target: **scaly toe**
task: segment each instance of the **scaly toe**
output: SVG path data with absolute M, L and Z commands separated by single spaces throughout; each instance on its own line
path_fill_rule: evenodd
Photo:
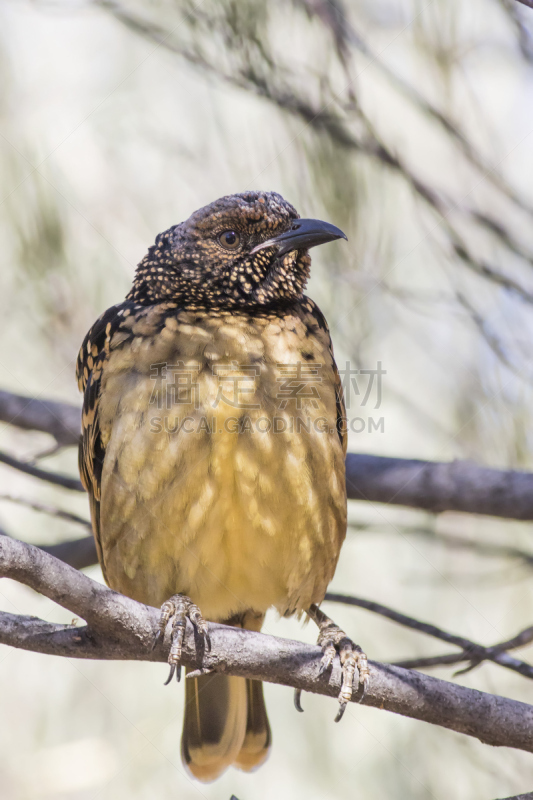
M 358 684 L 357 699 L 359 703 L 363 700 L 368 686 L 370 673 L 367 658 L 359 646 L 353 643 L 342 629 L 333 622 L 317 605 L 313 604 L 309 608 L 307 612 L 309 616 L 317 625 L 319 629 L 318 644 L 322 649 L 323 655 L 319 671 L 320 676 L 330 668 L 337 652 L 341 663 L 342 675 L 341 689 L 338 696 L 339 706 L 335 721 L 339 722 L 344 713 L 348 702 L 352 699 L 356 667 L 358 671 Z
M 370 671 L 366 654 L 361 651 L 357 654 L 356 663 L 359 677 L 357 695 L 357 702 L 361 703 L 365 696 L 369 685 Z
M 330 642 L 326 643 L 328 644 L 323 645 L 323 657 L 320 664 L 319 675 L 323 674 L 330 669 L 333 663 L 335 657 L 337 653 L 335 646 Z
M 181 677 L 181 668 L 180 664 L 186 628 L 187 616 L 191 621 L 196 629 L 203 637 L 209 650 L 211 646 L 207 623 L 203 618 L 199 608 L 187 597 L 183 595 L 175 595 L 161 605 L 161 612 L 159 624 L 159 630 L 154 640 L 153 649 L 164 634 L 168 623 L 172 618 L 171 646 L 168 661 L 170 668 L 170 673 L 164 685 L 168 685 L 174 676 L 179 683 Z M 202 670 L 200 674 L 207 674 Z

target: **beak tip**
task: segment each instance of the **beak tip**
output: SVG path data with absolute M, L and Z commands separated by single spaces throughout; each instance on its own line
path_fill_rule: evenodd
M 267 240 L 257 245 L 250 251 L 251 256 L 266 247 L 279 246 L 278 255 L 280 256 L 292 250 L 308 249 L 317 245 L 341 239 L 348 241 L 346 234 L 339 228 L 321 220 L 299 218 L 291 229 L 276 237 Z

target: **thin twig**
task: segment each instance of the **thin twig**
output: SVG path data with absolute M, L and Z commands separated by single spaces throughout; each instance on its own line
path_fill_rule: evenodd
M 81 422 L 81 412 L 75 405 L 49 400 L 43 400 L 21 395 L 6 391 L 0 390 L 0 420 L 26 430 L 38 430 L 48 433 L 54 437 L 60 446 L 77 444 L 80 438 Z
M 527 663 L 514 658 L 504 651 L 508 647 L 502 648 L 502 643 L 491 647 L 485 647 L 466 638 L 452 634 L 432 624 L 420 621 L 381 604 L 354 596 L 332 593 L 327 593 L 324 600 L 360 607 L 385 617 L 401 625 L 423 633 L 461 648 L 459 661 L 470 661 L 470 666 L 464 672 L 486 660 L 494 661 L 502 666 L 517 672 L 528 678 L 533 678 L 533 666 Z M 521 638 L 519 646 L 533 640 L 533 628 L 529 628 L 508 641 L 513 642 Z M 531 639 L 527 640 L 528 632 L 531 632 Z M 443 662 L 438 663 L 450 663 L 449 661 Z
M 394 662 L 394 665 L 406 668 L 423 668 L 444 665 L 453 665 L 468 661 L 470 665 L 465 669 L 455 674 L 463 674 L 475 668 L 485 660 L 493 660 L 490 655 L 497 655 L 513 649 L 525 646 L 533 641 L 533 627 L 529 627 L 520 632 L 515 637 L 495 645 L 483 648 L 483 654 L 478 654 L 473 657 L 471 648 L 455 654 L 447 654 L 433 657 L 410 659 Z
M 332 32 L 339 60 L 345 66 L 347 49 L 353 47 L 365 56 L 368 64 L 379 70 L 393 86 L 423 114 L 435 121 L 452 140 L 469 162 L 506 197 L 528 214 L 533 214 L 533 208 L 514 191 L 494 167 L 485 162 L 457 121 L 450 118 L 435 106 L 396 71 L 389 67 L 377 52 L 373 51 L 360 32 L 356 30 L 341 3 L 328 0 L 297 0 L 309 17 L 319 17 L 322 23 Z M 513 20 L 519 31 L 519 37 L 524 38 L 523 27 L 517 20 Z
M 450 199 L 445 200 L 431 187 L 422 180 L 385 144 L 359 106 L 355 108 L 358 120 L 363 122 L 366 130 L 366 137 L 355 135 L 339 113 L 331 109 L 332 101 L 321 108 L 314 105 L 302 94 L 297 94 L 278 78 L 279 71 L 275 73 L 276 83 L 269 74 L 272 65 L 261 50 L 265 63 L 262 72 L 248 60 L 245 64 L 237 64 L 232 71 L 213 63 L 196 48 L 191 48 L 173 39 L 171 33 L 152 21 L 142 19 L 114 0 L 94 0 L 95 4 L 108 12 L 129 29 L 181 57 L 197 68 L 233 86 L 253 93 L 303 121 L 313 130 L 320 134 L 325 134 L 339 147 L 364 154 L 396 172 L 409 184 L 414 192 L 437 213 L 451 241 L 452 249 L 463 264 L 481 277 L 515 293 L 525 301 L 533 304 L 533 293 L 516 281 L 502 273 L 494 267 L 479 260 L 470 252 L 449 218 L 451 210 L 459 211 L 488 230 L 500 240 L 502 244 L 533 264 L 533 255 L 526 252 L 498 222 L 485 213 L 460 208 Z M 490 178 L 494 172 L 488 167 L 483 174 Z
M 393 665 L 408 669 L 423 669 L 438 666 L 448 666 L 463 663 L 465 659 L 464 650 L 459 653 L 455 654 L 447 654 L 430 657 L 423 657 L 411 659 L 407 659 L 391 662 Z
M 521 561 L 529 567 L 533 567 L 533 554 L 523 549 L 512 546 L 489 542 L 477 539 L 467 538 L 427 527 L 402 525 L 398 528 L 402 534 L 420 536 L 433 543 L 442 545 L 449 548 L 461 550 L 469 550 L 483 556 L 499 558 L 516 559 Z M 358 523 L 357 530 L 374 530 L 378 532 L 384 532 L 384 524 L 376 525 Z M 354 527 L 351 523 L 350 528 Z
M 7 454 L 0 452 L 0 462 L 15 469 L 33 477 L 64 488 L 76 491 L 83 492 L 84 490 L 80 481 L 76 479 L 56 473 L 45 470 L 39 468 L 25 463 Z
M 90 521 L 79 516 L 73 513 L 24 498 L 0 493 L 0 501 L 6 501 L 20 505 L 42 513 L 67 521 L 79 524 L 85 527 L 91 527 Z

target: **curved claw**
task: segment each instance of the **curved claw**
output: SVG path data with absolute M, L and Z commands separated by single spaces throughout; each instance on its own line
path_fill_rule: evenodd
M 334 650 L 333 658 L 330 653 L 325 653 L 321 661 L 318 675 L 320 676 L 331 669 L 334 659 L 336 653 Z
M 344 714 L 347 704 L 346 702 L 340 702 L 338 711 L 334 721 L 337 723 L 341 720 Z
M 361 695 L 357 699 L 357 703 L 362 703 L 365 697 L 368 688 L 369 682 L 368 676 L 367 679 L 366 677 L 361 685 L 360 683 L 360 688 L 362 687 Z
M 360 702 L 364 699 L 369 681 L 369 670 L 367 658 L 365 654 L 358 645 L 354 644 L 344 631 L 322 612 L 320 608 L 313 604 L 307 612 L 309 616 L 319 627 L 318 645 L 322 648 L 323 656 L 319 670 L 319 675 L 323 675 L 333 664 L 335 657 L 338 655 L 340 661 L 342 676 L 340 691 L 338 696 L 339 708 L 335 719 L 338 723 L 343 717 L 348 702 L 353 698 Z M 358 670 L 358 691 L 356 697 L 353 697 L 355 671 Z
M 168 599 L 161 607 L 159 629 L 154 640 L 153 649 L 156 645 L 160 637 L 164 635 L 167 624 L 172 620 L 171 645 L 168 660 L 170 667 L 170 673 L 164 685 L 169 685 L 175 673 L 178 683 L 181 678 L 181 660 L 187 621 L 188 618 L 195 627 L 195 632 L 203 636 L 207 649 L 211 650 L 211 641 L 209 635 L 207 622 L 203 618 L 199 608 L 187 596 L 177 594 Z
M 297 711 L 302 713 L 305 711 L 304 710 L 301 704 L 301 700 L 302 690 L 300 689 L 295 689 L 294 692 L 294 705 Z
M 152 645 L 151 652 L 153 652 L 160 638 L 161 634 L 161 630 L 158 630 L 154 638 L 153 644 Z
M 164 683 L 163 685 L 165 686 L 169 685 L 173 677 L 176 670 L 176 665 L 172 664 L 171 666 L 170 664 L 170 670 L 169 675 L 167 679 Z

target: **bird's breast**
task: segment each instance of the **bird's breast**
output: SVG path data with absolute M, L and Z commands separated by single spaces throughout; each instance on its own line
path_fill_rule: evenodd
M 161 603 L 168 595 L 180 591 L 194 598 L 209 619 L 225 619 L 243 609 L 263 611 L 273 604 L 283 611 L 320 601 L 334 570 L 346 526 L 344 457 L 336 426 L 336 396 L 328 334 L 303 313 L 258 317 L 177 311 L 162 318 L 132 320 L 132 345 L 112 351 L 103 377 L 100 416 L 106 451 L 102 481 L 102 544 L 108 577 L 112 586 L 151 604 Z

